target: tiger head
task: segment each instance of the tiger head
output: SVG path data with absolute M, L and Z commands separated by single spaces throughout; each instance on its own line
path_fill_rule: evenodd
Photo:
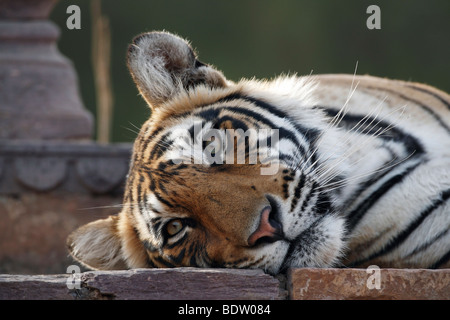
M 321 111 L 314 108 L 310 97 L 314 89 L 314 82 L 296 77 L 281 77 L 271 81 L 242 80 L 236 83 L 226 79 L 222 73 L 210 65 L 200 62 L 188 42 L 174 35 L 163 32 L 144 33 L 134 39 L 128 50 L 128 67 L 140 93 L 151 109 L 151 117 L 143 126 L 135 142 L 121 211 L 118 215 L 92 222 L 73 232 L 67 240 L 69 251 L 76 260 L 93 269 L 113 269 L 191 266 L 198 267 L 259 268 L 275 275 L 289 267 L 317 267 L 332 266 L 338 261 L 344 246 L 344 222 L 333 207 L 337 201 L 321 187 L 328 176 L 324 152 L 338 144 Z

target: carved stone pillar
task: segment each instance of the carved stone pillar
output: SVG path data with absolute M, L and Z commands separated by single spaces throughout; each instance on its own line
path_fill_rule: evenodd
M 29 140 L 71 140 L 90 139 L 93 131 L 93 120 L 91 115 L 84 107 L 79 94 L 76 72 L 71 62 L 58 51 L 56 43 L 60 32 L 57 26 L 53 22 L 46 20 L 57 0 L 0 0 L 0 139 Z
M 117 144 L 99 145 L 91 139 L 93 123 L 91 114 L 84 108 L 79 95 L 76 74 L 72 63 L 59 52 L 56 45 L 59 34 L 58 26 L 46 19 L 57 0 L 0 0 L 0 273 L 65 273 L 68 266 L 75 263 L 68 255 L 65 243 L 69 233 L 85 223 L 121 211 L 116 206 L 121 203 L 124 184 L 131 152 L 131 144 Z

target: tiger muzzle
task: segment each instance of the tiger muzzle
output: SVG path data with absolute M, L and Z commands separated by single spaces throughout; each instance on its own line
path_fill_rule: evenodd
M 262 211 L 260 217 L 259 225 L 257 229 L 250 236 L 247 241 L 249 246 L 254 246 L 263 242 L 268 243 L 272 243 L 276 241 L 282 240 L 284 237 L 282 229 L 282 226 L 279 221 L 276 220 L 275 212 L 271 206 L 266 206 Z

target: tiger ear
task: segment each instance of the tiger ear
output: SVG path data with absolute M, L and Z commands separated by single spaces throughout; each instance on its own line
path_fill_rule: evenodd
M 226 86 L 227 81 L 221 72 L 208 65 L 198 61 L 195 53 L 187 41 L 175 35 L 165 32 L 149 32 L 135 37 L 128 50 L 127 64 L 133 79 L 137 86 L 141 94 L 151 108 L 156 108 L 168 101 L 182 91 L 196 86 L 202 84 L 213 88 Z
M 87 224 L 81 227 L 70 234 L 67 240 L 67 246 L 72 257 L 79 262 L 91 269 L 108 270 L 115 270 L 128 269 L 122 256 L 121 243 L 118 230 L 118 217 L 112 215 L 106 219 L 101 219 Z

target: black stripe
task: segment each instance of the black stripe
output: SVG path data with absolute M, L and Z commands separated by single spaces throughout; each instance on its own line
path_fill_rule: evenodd
M 315 207 L 315 211 L 317 215 L 323 215 L 329 212 L 331 207 L 332 202 L 331 202 L 330 198 L 327 193 L 321 192 L 319 192 L 317 201 L 316 202 Z
M 414 255 L 427 249 L 437 241 L 441 238 L 443 237 L 450 231 L 448 227 L 446 228 L 448 229 L 443 230 L 432 239 L 427 242 L 416 248 L 410 253 L 406 256 L 404 257 L 407 258 L 408 258 Z
M 165 189 L 164 183 L 167 183 L 167 180 L 161 179 L 159 181 L 158 179 L 158 184 L 159 190 L 163 192 L 164 194 L 169 195 L 169 193 L 166 188 Z
M 168 261 L 164 260 L 161 256 L 158 256 L 154 259 L 161 264 L 162 264 L 166 267 L 171 268 L 177 267 L 175 265 Z
M 153 193 L 159 201 L 167 205 L 168 207 L 172 208 L 175 206 L 161 196 L 158 192 L 155 192 Z
M 142 187 L 142 183 L 138 183 L 136 188 L 137 190 L 137 201 L 140 213 L 144 212 L 145 208 L 144 207 L 144 202 L 145 202 L 143 198 L 144 198 Z M 140 179 L 142 178 L 142 175 L 139 175 Z
M 403 144 L 406 148 L 408 153 L 417 156 L 424 153 L 424 149 L 420 142 L 414 137 L 406 133 L 405 132 L 389 123 L 375 118 L 358 115 L 351 115 L 347 114 L 343 116 L 339 126 L 362 134 L 371 135 L 377 134 L 379 139 L 380 138 L 386 141 L 394 141 Z M 337 116 L 338 111 L 326 106 L 316 106 L 319 108 L 331 117 Z M 371 124 L 360 128 L 363 119 L 367 119 L 367 123 Z M 354 127 L 359 123 L 358 128 Z M 385 133 L 378 135 L 381 132 Z
M 279 140 L 286 139 L 290 140 L 302 154 L 306 154 L 306 149 L 300 143 L 295 133 L 284 128 L 277 128 L 274 123 L 262 115 L 249 109 L 239 107 L 223 106 L 220 110 L 226 110 L 236 114 L 244 115 L 266 125 L 271 128 L 279 130 Z M 154 147 L 150 154 L 150 159 L 153 160 L 160 158 L 173 142 L 169 137 L 172 132 L 167 132 L 157 141 L 155 141 Z M 234 128 L 239 128 L 245 131 L 248 129 L 246 124 L 238 119 L 228 116 L 224 116 L 215 120 L 216 124 L 220 123 L 216 121 L 224 122 L 222 121 L 231 121 Z M 199 115 L 203 114 L 203 116 L 211 117 L 217 114 L 217 112 L 211 113 L 206 112 L 210 110 L 204 110 L 194 115 Z M 194 134 L 194 126 L 192 126 L 189 131 L 192 139 Z M 307 138 L 312 134 L 302 134 Z
M 385 182 L 359 205 L 358 207 L 348 214 L 347 219 L 348 228 L 347 230 L 347 234 L 350 234 L 356 226 L 361 220 L 367 211 L 388 191 L 394 186 L 399 183 L 403 181 L 403 179 L 422 163 L 419 162 L 400 173 L 395 175 Z
M 157 268 L 157 267 L 154 263 L 147 254 L 146 258 L 147 268 Z
M 280 152 L 278 156 L 278 159 L 282 161 L 284 161 L 288 163 L 294 163 L 294 162 L 299 159 L 297 159 L 291 155 L 283 153 Z
M 151 176 L 150 172 L 149 174 L 150 178 L 150 183 L 149 187 L 150 191 L 155 192 L 156 188 L 155 178 Z
M 375 174 L 358 188 L 348 199 L 360 199 L 361 193 L 370 188 L 370 186 L 394 171 L 401 165 L 405 165 L 411 161 L 415 161 L 425 153 L 424 149 L 420 142 L 414 137 L 395 127 L 385 130 L 392 125 L 384 121 L 379 121 L 371 117 L 366 117 L 358 115 L 343 115 L 340 125 L 350 130 L 364 134 L 372 135 L 384 131 L 387 131 L 377 137 L 387 142 L 392 141 L 401 144 L 405 147 L 407 154 L 409 158 L 399 159 L 396 164 L 392 164 L 388 169 L 385 169 Z M 356 225 L 361 219 L 366 211 L 388 190 L 394 185 L 402 180 L 404 176 L 401 174 L 391 178 L 384 184 L 357 208 L 350 213 L 348 217 L 349 221 L 348 235 L 353 230 Z M 330 116 L 333 117 L 337 115 L 337 111 L 329 107 L 319 107 Z M 369 126 L 354 128 L 359 123 L 361 124 L 365 117 L 368 123 L 373 123 Z M 391 154 L 394 160 L 395 155 L 393 155 L 389 147 L 384 146 Z M 405 173 L 406 176 L 410 171 L 409 169 Z
M 288 187 L 289 189 L 289 184 L 285 183 L 281 186 L 283 187 L 283 191 L 284 197 L 285 199 L 289 198 L 289 192 Z
M 229 102 L 233 101 L 234 100 L 243 100 L 251 103 L 256 105 L 261 108 L 267 110 L 271 113 L 281 118 L 288 118 L 287 114 L 278 109 L 271 105 L 261 100 L 239 93 L 234 93 L 224 97 L 217 101 L 218 103 Z
M 160 230 L 159 231 L 162 222 L 162 218 L 158 217 L 159 218 L 152 218 L 150 221 L 150 225 L 152 229 L 153 233 L 153 234 L 157 235 L 158 234 Z
M 290 211 L 292 212 L 296 206 L 300 197 L 301 193 L 301 191 L 303 188 L 306 180 L 304 175 L 303 172 L 299 179 L 299 181 L 294 191 L 294 195 L 293 199 L 291 203 L 291 207 Z
M 220 113 L 221 109 L 219 108 L 209 108 L 205 110 L 203 110 L 201 111 L 196 113 L 196 116 L 198 116 L 202 118 L 206 121 L 211 121 L 216 122 L 213 120 L 217 119 Z
M 353 193 L 349 199 L 359 199 L 362 193 L 375 183 L 394 171 L 401 165 L 405 165 L 409 162 L 415 161 L 425 153 L 423 146 L 419 142 L 416 138 L 408 134 L 397 128 L 390 128 L 387 134 L 380 135 L 379 138 L 386 141 L 394 141 L 405 146 L 408 158 L 398 159 L 397 163 L 391 164 L 388 169 L 384 169 L 374 175 L 366 181 Z M 370 199 L 370 203 L 366 202 L 361 205 L 359 209 L 354 210 L 351 214 L 354 219 L 353 223 L 350 223 L 349 227 L 353 228 L 362 217 L 361 214 L 369 209 L 372 204 L 382 195 L 391 187 L 396 183 L 401 181 L 400 177 L 396 176 L 383 185 L 376 196 L 372 195 Z M 364 129 L 362 133 L 368 134 L 372 134 L 376 132 L 380 132 L 390 125 L 382 121 L 373 126 Z M 364 118 L 360 116 L 353 116 L 346 115 L 343 120 L 348 125 L 352 127 Z M 376 120 L 369 118 L 369 123 Z M 391 151 L 387 146 L 383 147 L 389 151 Z M 395 156 L 391 153 L 393 161 Z M 325 110 L 332 114 L 334 113 L 329 112 L 331 110 Z M 409 170 L 405 173 L 408 174 Z
M 360 199 L 362 193 L 368 189 L 374 184 L 378 181 L 379 181 L 393 171 L 402 162 L 400 159 L 395 165 L 393 164 L 388 164 L 395 158 L 391 158 L 391 160 L 385 162 L 385 164 L 381 165 L 381 169 L 378 173 L 374 173 L 370 178 L 370 179 L 364 182 L 360 183 L 356 190 L 349 196 L 347 197 L 350 201 L 347 204 L 348 207 L 352 206 L 353 204 L 354 203 Z M 390 166 L 388 168 L 384 167 L 386 166 Z M 334 183 L 338 183 L 340 181 L 338 181 Z
M 166 169 L 169 164 L 170 166 L 170 161 L 166 161 L 168 162 L 160 162 L 158 165 L 158 170 L 163 171 Z
M 293 121 L 288 114 L 284 112 L 272 105 L 262 100 L 249 96 L 238 93 L 234 93 L 227 96 L 219 100 L 218 102 L 222 102 L 231 101 L 237 99 L 239 99 L 250 102 L 254 104 L 260 108 L 264 109 L 284 120 L 288 120 L 291 125 L 293 125 L 296 130 L 304 135 L 310 143 L 316 139 L 319 135 L 319 131 L 315 129 L 308 129 L 303 127 L 295 121 Z
M 351 265 L 358 265 L 371 260 L 380 256 L 387 254 L 392 251 L 398 247 L 419 227 L 428 216 L 447 201 L 450 197 L 450 188 L 440 194 L 439 198 L 435 199 L 432 204 L 419 214 L 417 218 L 407 227 L 393 238 L 382 249 L 366 258 L 353 263 Z
M 439 114 L 435 113 L 432 109 L 427 106 L 423 105 L 420 105 L 422 108 L 423 109 L 429 113 L 442 127 L 446 130 L 449 135 L 450 133 L 450 127 L 445 123 L 444 123 Z
M 199 267 L 199 266 L 196 260 L 195 251 L 192 254 L 192 255 L 190 259 L 189 266 L 194 267 Z
M 140 160 L 143 161 L 145 160 L 144 157 L 145 154 L 151 141 L 158 136 L 158 135 L 164 128 L 165 127 L 160 127 L 155 130 L 152 133 L 151 137 L 146 139 L 147 140 L 142 140 L 143 138 L 140 134 L 137 139 L 142 143 L 142 146 L 140 148 L 142 151 L 143 152 L 135 153 L 136 155 L 139 154 L 141 155 Z
M 446 100 L 435 92 L 432 92 L 422 87 L 418 87 L 413 85 L 406 85 L 406 86 L 415 90 L 423 92 L 430 95 L 434 97 L 440 101 L 445 105 L 446 105 L 449 110 L 450 110 L 450 102 Z
M 134 185 L 135 175 L 129 175 L 128 181 L 127 182 L 127 186 L 125 189 L 125 197 L 123 197 L 128 199 L 124 201 L 126 205 L 127 204 L 129 204 L 131 205 L 127 208 L 131 209 L 135 204 L 136 203 L 134 197 L 132 187 Z
M 210 267 L 222 267 L 222 265 L 221 265 L 217 263 L 217 264 L 209 257 L 205 247 L 205 244 L 200 242 L 195 242 L 190 245 L 189 252 L 191 253 L 190 266 L 195 267 L 205 267 L 205 264 Z
M 399 93 L 392 90 L 387 89 L 383 88 L 383 91 L 386 91 L 396 95 L 401 98 L 405 100 L 410 101 L 419 106 L 425 111 L 433 117 L 449 134 L 450 132 L 450 127 L 449 127 L 442 121 L 440 116 L 434 112 L 431 108 L 423 104 L 416 100 Z M 369 89 L 373 89 L 377 90 L 379 88 L 368 87 Z
M 446 263 L 450 260 L 450 249 L 444 256 L 429 267 L 429 269 L 437 269 L 444 265 Z
M 274 123 L 260 114 L 251 110 L 243 108 L 238 107 L 224 106 L 223 108 L 227 110 L 231 111 L 235 113 L 245 115 L 254 119 L 261 123 L 263 123 L 267 126 L 273 129 L 279 129 L 279 140 L 286 139 L 290 140 L 302 153 L 302 154 L 306 154 L 306 150 L 299 142 L 295 133 L 289 130 L 282 128 L 276 127 Z
M 169 255 L 168 256 L 172 261 L 174 263 L 177 265 L 181 265 L 181 263 L 185 256 L 185 248 L 183 248 L 177 256 Z
M 306 154 L 305 148 L 301 145 L 296 136 L 293 132 L 284 128 L 279 128 L 274 125 L 273 122 L 256 112 L 252 111 L 247 108 L 237 107 L 230 107 L 224 106 L 222 107 L 203 110 L 194 114 L 212 122 L 216 118 L 223 109 L 239 114 L 247 116 L 259 122 L 261 122 L 273 129 L 278 129 L 280 134 L 280 140 L 284 138 L 292 141 L 299 150 L 304 154 Z M 310 143 L 314 143 L 319 135 L 319 131 L 315 129 L 303 127 L 294 121 L 291 120 L 287 114 L 268 103 L 255 98 L 236 93 L 227 96 L 216 101 L 218 103 L 228 102 L 239 99 L 253 103 L 258 107 L 266 110 L 270 113 L 288 122 Z M 150 159 L 154 160 L 162 156 L 172 142 L 168 137 L 172 133 L 168 132 L 161 137 L 158 141 L 155 141 L 154 146 L 150 154 Z M 190 112 L 187 112 L 172 116 L 173 119 L 183 118 L 192 113 Z M 154 139 L 150 139 L 143 142 L 144 155 L 147 148 L 149 141 Z M 160 132 L 163 128 L 159 128 L 155 132 L 154 136 Z M 235 123 L 236 126 L 242 126 L 242 122 L 238 124 Z M 199 108 L 206 107 L 209 105 L 199 106 Z M 234 119 L 234 121 L 238 121 L 238 119 Z
M 166 245 L 165 248 L 170 249 L 171 249 L 177 246 L 183 242 L 187 239 L 187 232 L 185 232 L 185 233 L 181 238 L 177 240 L 173 243 L 169 244 Z
M 149 159 L 151 160 L 155 160 L 161 157 L 161 156 L 173 142 L 173 141 L 169 139 L 169 135 L 170 136 L 172 132 L 167 132 L 156 142 L 155 143 L 154 147 L 151 152 L 150 155 Z
M 314 181 L 309 192 L 306 196 L 302 204 L 302 206 L 300 210 L 300 214 L 301 212 L 302 214 L 308 205 L 313 195 L 315 195 L 317 192 L 316 193 L 317 183 L 315 182 Z

